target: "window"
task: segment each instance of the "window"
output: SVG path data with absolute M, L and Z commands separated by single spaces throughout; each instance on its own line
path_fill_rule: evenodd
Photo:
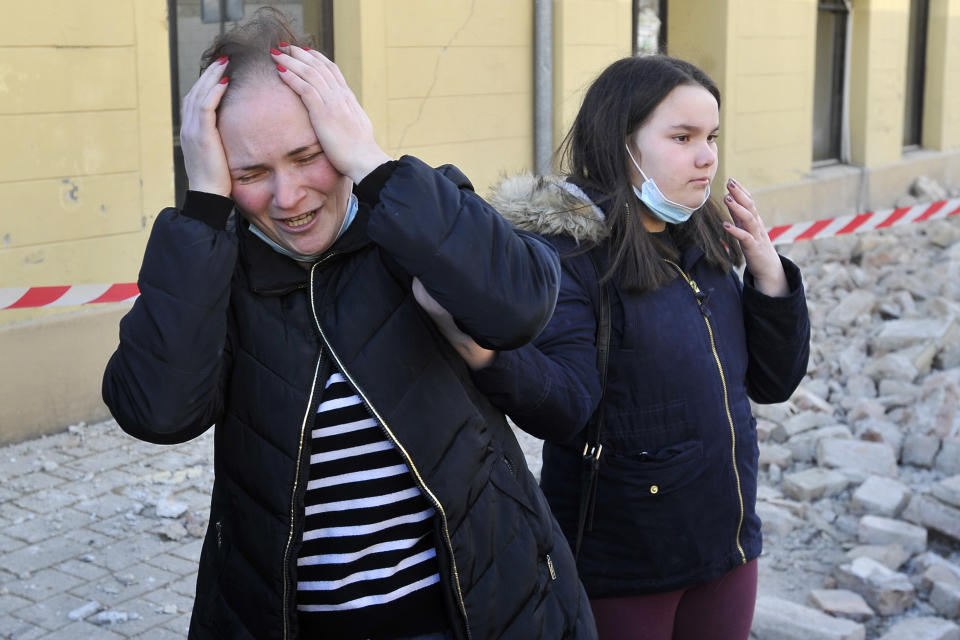
M 841 161 L 844 84 L 846 80 L 846 46 L 848 13 L 845 3 L 839 0 L 820 0 L 817 17 L 813 137 L 813 162 Z
M 921 145 L 925 61 L 929 0 L 911 0 L 910 7 L 905 92 L 903 141 L 904 147 L 913 147 Z
M 668 0 L 633 0 L 632 4 L 633 26 L 633 51 L 634 55 L 640 54 L 657 53 L 665 50 L 666 44 L 666 24 Z
M 255 2 L 244 0 L 167 0 L 168 9 L 172 99 L 173 136 L 176 202 L 178 206 L 182 204 L 187 185 L 179 139 L 181 101 L 199 75 L 199 61 L 202 53 L 210 44 L 216 35 L 223 32 L 262 6 L 274 6 L 289 16 L 296 31 L 305 32 L 312 37 L 315 47 L 333 57 L 333 39 L 332 0 L 279 0 Z

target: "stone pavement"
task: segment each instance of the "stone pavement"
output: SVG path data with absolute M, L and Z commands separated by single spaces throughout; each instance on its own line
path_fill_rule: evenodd
M 213 476 L 213 430 L 190 442 L 174 446 L 152 445 L 127 436 L 113 420 L 93 425 L 74 425 L 62 433 L 0 448 L 0 638 L 22 640 L 119 640 L 125 638 L 170 640 L 186 638 L 202 539 L 207 524 Z M 539 441 L 519 432 L 530 465 L 539 473 Z
M 183 445 L 165 446 L 142 443 L 123 433 L 113 421 L 92 425 L 75 425 L 62 433 L 0 448 L 0 638 L 23 640 L 119 640 L 125 638 L 168 640 L 185 638 L 195 589 L 196 570 L 209 510 L 209 499 L 213 478 L 213 431 Z

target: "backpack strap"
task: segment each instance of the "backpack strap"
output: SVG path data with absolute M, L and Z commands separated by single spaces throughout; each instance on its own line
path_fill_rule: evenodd
M 610 337 L 610 305 L 608 284 L 601 282 L 601 272 L 595 253 L 591 251 L 590 258 L 596 274 L 599 294 L 599 304 L 596 339 L 597 351 L 597 366 L 601 382 L 601 395 L 598 408 L 587 425 L 587 436 L 583 451 L 583 465 L 581 473 L 581 486 L 577 533 L 574 551 L 575 558 L 578 562 L 584 533 L 592 529 L 601 454 L 603 449 L 601 435 L 604 419 L 604 398 L 606 390 Z

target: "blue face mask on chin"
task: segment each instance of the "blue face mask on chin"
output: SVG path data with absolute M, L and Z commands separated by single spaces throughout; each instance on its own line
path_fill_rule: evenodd
M 701 208 L 708 201 L 710 194 L 710 186 L 708 182 L 703 200 L 697 207 L 690 207 L 667 199 L 653 180 L 647 177 L 634 158 L 629 148 L 626 147 L 629 157 L 644 179 L 641 187 L 632 186 L 634 192 L 640 201 L 648 208 L 655 218 L 670 224 L 679 224 L 687 221 L 695 211 Z

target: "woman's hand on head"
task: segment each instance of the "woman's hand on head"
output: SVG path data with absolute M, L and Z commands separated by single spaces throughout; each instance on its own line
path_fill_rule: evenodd
M 320 144 L 331 163 L 338 171 L 358 183 L 378 166 L 391 159 L 380 147 L 375 140 L 371 121 L 360 105 L 337 66 L 318 51 L 300 48 L 294 45 L 285 45 L 282 52 L 276 49 L 270 52 L 277 63 L 280 77 L 290 88 L 300 96 L 307 109 L 314 129 Z
M 229 79 L 224 75 L 228 60 L 223 57 L 208 66 L 183 99 L 181 114 L 180 138 L 189 189 L 230 197 L 232 186 L 229 169 L 217 125 L 217 109 L 228 86 Z
M 724 229 L 740 242 L 747 268 L 754 277 L 756 288 L 766 295 L 773 297 L 786 296 L 789 292 L 789 287 L 781 261 L 760 217 L 750 193 L 732 178 L 727 181 L 727 193 L 723 200 L 734 223 L 724 222 Z
M 470 336 L 460 330 L 450 313 L 435 300 L 426 290 L 419 278 L 413 278 L 412 291 L 418 303 L 429 315 L 443 335 L 457 351 L 471 369 L 475 371 L 491 365 L 497 352 L 480 347 Z

